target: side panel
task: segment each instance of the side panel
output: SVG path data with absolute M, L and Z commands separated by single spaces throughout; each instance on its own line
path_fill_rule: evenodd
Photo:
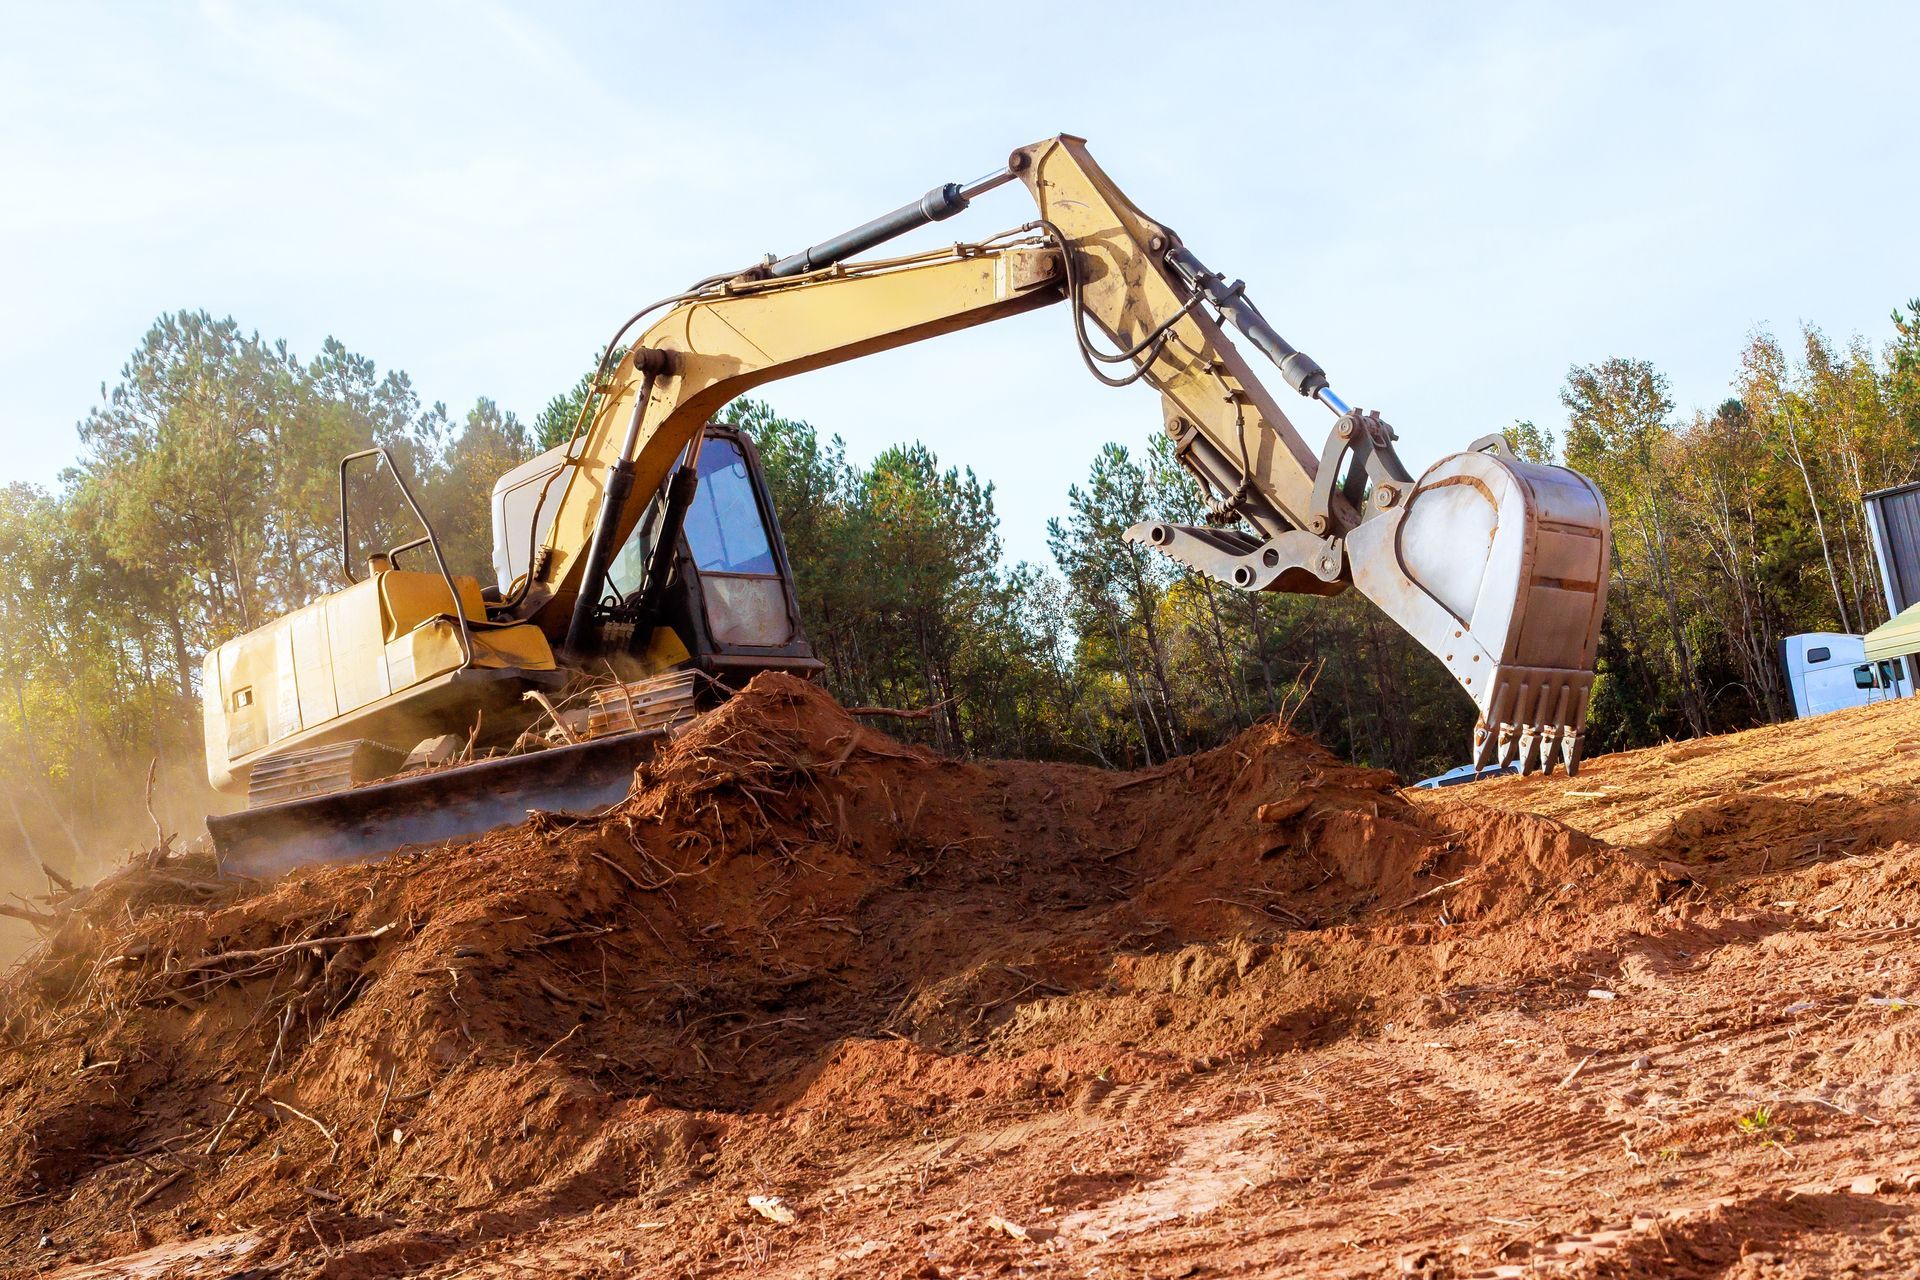
M 294 664 L 290 619 L 283 618 L 271 626 L 270 633 L 270 676 L 267 682 L 271 692 L 265 700 L 267 734 L 272 741 L 297 733 L 301 728 L 299 696 Z
M 392 690 L 385 657 L 382 612 L 376 583 L 369 579 L 326 598 L 319 606 L 327 609 L 337 713 L 345 713 L 386 697 Z
M 438 573 L 393 570 L 379 575 L 377 581 L 383 606 L 384 640 L 393 641 L 427 619 L 451 614 L 454 606 L 443 580 Z M 456 575 L 453 583 L 460 596 L 460 607 L 470 621 L 484 621 L 486 616 L 478 582 L 470 576 Z
M 337 716 L 339 709 L 336 695 L 334 669 L 329 634 L 329 610 L 309 606 L 288 617 L 301 727 L 323 723 Z
M 232 784 L 233 779 L 228 748 L 227 695 L 222 686 L 222 649 L 215 649 L 206 654 L 202 664 L 203 744 L 210 784 L 217 790 L 224 790 Z
M 458 633 L 450 621 L 435 619 L 423 623 L 385 645 L 385 659 L 391 684 L 394 688 L 403 690 L 430 678 L 457 669 L 463 661 Z

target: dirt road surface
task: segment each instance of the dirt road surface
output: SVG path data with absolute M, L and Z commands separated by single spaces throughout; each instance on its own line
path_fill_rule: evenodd
M 1592 761 L 1577 779 L 1515 779 L 1415 794 L 1268 724 L 1215 751 L 1131 776 L 1053 765 L 942 762 L 857 724 L 811 686 L 766 676 L 643 770 L 633 799 L 603 820 L 547 816 L 479 842 L 242 889 L 192 857 L 126 873 L 64 906 L 61 930 L 0 989 L 0 1256 L 5 1274 L 67 1277 L 684 1276 L 1820 1276 L 1920 1274 L 1920 711 L 1901 704 Z

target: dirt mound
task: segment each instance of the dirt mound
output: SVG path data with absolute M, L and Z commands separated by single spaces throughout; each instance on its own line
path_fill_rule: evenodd
M 1618 962 L 1621 940 L 1674 928 L 1673 877 L 1547 819 L 1450 800 L 1411 805 L 1388 774 L 1348 766 L 1278 725 L 1259 725 L 1223 748 L 1132 776 L 1057 765 L 941 760 L 863 727 L 811 684 L 767 674 L 641 769 L 630 800 L 598 819 L 545 815 L 473 843 L 416 851 L 376 865 L 314 869 L 249 893 L 176 863 L 97 888 L 0 994 L 0 1255 L 44 1263 L 244 1237 L 246 1264 L 333 1275 L 404 1274 L 613 1202 L 654 1210 L 806 1181 L 824 1159 L 994 1117 L 1163 1107 L 1224 1062 L 1246 1062 L 1389 1028 L 1397 1018 L 1431 1026 L 1523 991 L 1580 991 Z M 732 1212 L 660 1238 L 653 1263 L 690 1267 L 738 1253 L 742 1228 Z M 886 1187 L 909 1175 L 875 1154 L 858 1185 Z M 1091 1196 L 1111 1170 L 1060 1186 L 1061 1196 Z

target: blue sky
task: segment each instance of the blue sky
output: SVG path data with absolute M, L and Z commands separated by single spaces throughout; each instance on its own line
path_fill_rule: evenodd
M 420 3 L 399 5 L 0 5 L 0 478 L 51 483 L 77 449 L 73 429 L 158 312 L 203 307 L 311 354 L 330 333 L 459 411 L 484 394 L 527 417 L 570 382 L 619 318 L 694 278 L 816 239 L 999 163 L 1011 148 L 1063 130 L 1087 136 L 1106 170 L 1216 268 L 1241 277 L 1283 334 L 1321 360 L 1348 401 L 1385 411 L 1415 468 L 1519 417 L 1559 425 L 1566 366 L 1621 354 L 1650 359 L 1669 374 L 1682 412 L 1718 402 L 1753 326 L 1885 338 L 1889 309 L 1920 292 L 1920 114 L 1911 76 L 1920 6 L 1140 5 L 1001 7 Z M 857 459 L 912 437 L 995 482 L 1010 556 L 1044 558 L 1045 524 L 1102 440 L 1143 443 L 1159 422 L 1151 391 L 1099 387 L 1076 360 L 1064 310 L 1057 308 L 767 388 L 777 407 L 845 437 Z M 1028 219 L 1020 190 L 1006 187 L 920 241 L 973 238 Z

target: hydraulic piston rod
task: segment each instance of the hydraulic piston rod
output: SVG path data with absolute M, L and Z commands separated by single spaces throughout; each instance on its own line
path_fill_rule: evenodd
M 829 266 L 922 226 L 954 216 L 967 208 L 973 198 L 1013 179 L 1012 170 L 1002 169 L 969 183 L 949 183 L 927 192 L 923 197 L 889 213 L 768 265 L 767 276 L 778 278 L 800 275 Z
M 1319 400 L 1337 415 L 1347 413 L 1348 407 L 1330 388 L 1326 374 L 1313 358 L 1293 347 L 1273 327 L 1246 296 L 1242 282 L 1228 284 L 1223 277 L 1207 269 L 1189 249 L 1176 245 L 1167 255 L 1167 261 L 1189 286 L 1201 292 L 1250 342 L 1276 365 L 1289 385 L 1302 396 Z

